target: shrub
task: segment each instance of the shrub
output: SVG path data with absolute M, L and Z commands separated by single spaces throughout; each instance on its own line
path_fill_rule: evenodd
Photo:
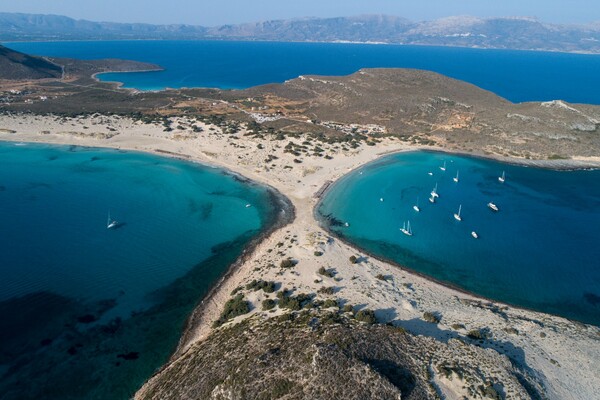
M 254 280 L 245 286 L 247 290 L 252 290 L 257 291 L 262 289 L 265 293 L 273 293 L 275 290 L 275 282 L 271 281 L 258 280 Z
M 358 258 L 354 255 L 353 255 L 349 257 L 349 261 L 353 264 L 356 264 L 358 262 Z
M 332 299 L 326 299 L 323 304 L 323 308 L 339 307 L 338 306 L 338 304 L 336 300 Z
M 274 308 L 276 304 L 274 300 L 270 299 L 267 299 L 262 302 L 262 309 L 263 311 L 270 310 Z
M 344 305 L 343 309 L 342 309 L 344 313 L 351 312 L 353 312 L 353 306 L 349 304 L 345 304 L 347 305 Z
M 374 311 L 373 311 L 369 309 L 365 309 L 358 311 L 355 315 L 355 319 L 359 321 L 364 322 L 368 324 L 373 324 L 377 322 L 376 317 Z
M 250 310 L 249 303 L 244 300 L 244 296 L 240 293 L 233 298 L 227 301 L 221 314 L 218 320 L 214 324 L 215 328 L 216 327 L 220 326 L 229 320 L 238 316 L 248 313 Z
M 279 307 L 285 309 L 289 309 L 293 311 L 297 311 L 301 309 L 304 305 L 310 304 L 311 300 L 311 296 L 307 294 L 302 293 L 295 296 L 290 296 L 289 291 L 285 290 L 278 293 L 277 296 L 279 300 Z
M 281 261 L 280 266 L 280 267 L 285 268 L 290 268 L 294 267 L 296 263 L 292 260 L 288 258 Z
M 321 287 L 317 292 L 321 294 L 328 295 L 333 295 L 335 292 L 335 287 L 333 286 L 329 287 Z
M 510 328 L 506 328 L 505 331 L 510 334 L 518 335 L 519 333 L 519 332 L 516 328 L 512 327 L 508 327 Z
M 467 334 L 467 337 L 477 340 L 481 340 L 485 338 L 483 333 L 478 329 L 472 329 L 474 330 L 470 330 Z
M 440 322 L 440 318 L 439 316 L 434 314 L 434 313 L 429 312 L 425 312 L 423 315 L 423 319 L 427 322 L 434 323 L 436 324 Z
M 451 325 L 452 329 L 457 330 L 461 329 L 465 329 L 465 325 L 456 323 Z
M 314 255 L 318 257 L 323 255 L 323 252 L 321 251 L 314 251 Z
M 377 274 L 376 277 L 377 279 L 385 281 L 387 280 L 385 276 L 382 274 Z
M 318 271 L 318 273 L 324 276 L 331 278 L 334 276 L 334 272 L 331 270 L 325 269 L 324 267 L 320 267 Z

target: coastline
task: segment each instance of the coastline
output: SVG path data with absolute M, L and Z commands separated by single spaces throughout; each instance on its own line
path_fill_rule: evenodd
M 281 204 L 281 208 L 274 220 L 267 229 L 250 241 L 238 258 L 230 265 L 225 273 L 211 287 L 207 293 L 198 303 L 187 319 L 184 330 L 181 335 L 178 346 L 170 358 L 170 362 L 185 353 L 188 347 L 188 343 L 192 340 L 191 335 L 201 324 L 209 324 L 213 321 L 206 321 L 211 317 L 206 309 L 206 305 L 213 301 L 216 295 L 224 286 L 228 279 L 236 273 L 252 256 L 259 245 L 270 237 L 275 232 L 293 222 L 295 218 L 295 209 L 292 203 L 283 195 L 275 189 L 268 187 L 269 192 L 272 197 L 271 201 L 275 201 Z M 160 370 L 164 369 L 169 364 L 165 364 Z M 161 372 L 157 371 L 155 375 Z
M 145 92 L 155 92 L 151 90 L 141 90 L 133 88 L 127 88 L 123 87 L 124 82 L 116 81 L 106 81 L 102 80 L 97 76 L 100 75 L 110 73 L 135 73 L 156 72 L 160 72 L 166 70 L 163 68 L 159 68 L 155 69 L 145 69 L 129 71 L 108 70 L 106 71 L 97 72 L 91 75 L 91 77 L 95 82 L 109 84 L 115 89 L 127 91 L 134 93 Z
M 17 133 L 0 133 L 0 140 L 17 142 L 22 141 L 102 147 L 149 152 L 163 156 L 182 157 L 186 160 L 222 168 L 256 182 L 270 186 L 287 198 L 294 211 L 293 222 L 274 228 L 246 249 L 243 254 L 197 306 L 189 319 L 178 348 L 169 362 L 157 374 L 166 369 L 190 346 L 199 342 L 213 331 L 210 324 L 220 312 L 232 289 L 254 278 L 275 279 L 285 285 L 316 292 L 321 284 L 315 283 L 316 271 L 320 265 L 335 265 L 344 285 L 336 294 L 347 300 L 349 304 L 366 304 L 369 308 L 385 310 L 379 315 L 389 321 L 400 321 L 400 325 L 417 334 L 429 335 L 442 340 L 447 337 L 447 330 L 454 323 L 462 323 L 466 326 L 491 326 L 499 339 L 508 341 L 525 354 L 506 354 L 516 362 L 542 373 L 551 398 L 584 398 L 593 391 L 600 379 L 594 373 L 594 365 L 600 358 L 600 329 L 546 314 L 513 307 L 506 311 L 508 321 L 486 308 L 474 303 L 488 300 L 455 289 L 381 260 L 369 260 L 359 267 L 345 267 L 349 254 L 366 253 L 335 238 L 330 239 L 314 216 L 316 207 L 313 196 L 326 180 L 336 180 L 353 170 L 390 153 L 427 149 L 422 146 L 414 146 L 387 139 L 377 146 L 361 146 L 357 151 L 337 152 L 333 160 L 306 158 L 303 164 L 293 165 L 290 156 L 267 139 L 261 141 L 241 135 L 232 141 L 230 136 L 217 133 L 204 133 L 188 139 L 175 140 L 158 126 L 136 126 L 122 118 L 111 117 L 119 127 L 119 134 L 107 140 L 65 133 L 60 122 L 54 124 L 51 117 L 23 116 L 0 116 L 0 128 L 7 124 Z M 293 234 L 298 236 L 298 244 L 291 245 L 286 255 L 300 261 L 294 271 L 286 271 L 281 274 L 275 268 L 254 272 L 255 266 L 275 262 L 279 259 L 267 251 Z M 424 310 L 438 310 L 444 315 L 440 331 L 431 331 L 417 323 Z M 292 171 L 281 168 L 266 169 L 262 158 L 267 154 L 275 154 L 295 167 Z M 239 144 L 255 149 L 257 141 L 268 147 L 257 155 L 248 153 Z M 392 283 L 382 283 L 375 278 L 376 273 L 385 273 L 394 277 Z M 523 334 L 515 336 L 502 331 L 507 326 L 515 326 Z M 265 317 L 256 306 L 248 316 L 235 318 L 234 323 L 253 314 Z M 248 300 L 257 305 L 263 298 L 257 294 Z M 319 258 L 312 255 L 318 249 L 326 253 Z M 562 367 L 558 367 L 549 361 L 549 353 Z M 552 338 L 551 342 L 540 338 L 540 332 Z M 50 134 L 41 134 L 42 128 L 51 130 Z M 87 119 L 78 125 L 90 125 Z M 324 283 L 338 285 L 332 279 Z M 504 304 L 491 301 L 500 308 Z M 499 347 L 493 350 L 504 351 Z

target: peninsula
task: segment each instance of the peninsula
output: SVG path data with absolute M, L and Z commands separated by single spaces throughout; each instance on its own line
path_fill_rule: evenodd
M 0 141 L 39 142 L 138 150 L 214 164 L 276 189 L 292 202 L 296 218 L 271 234 L 244 256 L 198 305 L 171 360 L 137 392 L 137 399 L 200 398 L 373 398 L 518 398 L 593 399 L 600 384 L 597 368 L 600 358 L 600 328 L 537 312 L 520 309 L 461 292 L 360 252 L 322 229 L 312 211 L 327 185 L 350 171 L 391 152 L 425 149 L 462 153 L 551 168 L 600 168 L 600 107 L 559 102 L 513 104 L 479 88 L 433 73 L 413 70 L 369 69 L 344 77 L 303 76 L 288 82 L 236 91 L 200 89 L 171 90 L 150 93 L 119 89 L 117 85 L 98 82 L 89 76 L 100 71 L 97 65 L 50 59 L 65 69 L 63 78 L 1 81 Z

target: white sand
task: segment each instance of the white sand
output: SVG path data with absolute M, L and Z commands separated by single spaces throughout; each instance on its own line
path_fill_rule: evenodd
M 206 337 L 233 289 L 254 279 L 273 280 L 290 289 L 295 288 L 300 292 L 312 293 L 325 286 L 335 286 L 337 291 L 333 297 L 353 305 L 363 305 L 376 311 L 382 321 L 394 320 L 411 332 L 443 339 L 454 336 L 463 336 L 471 329 L 488 328 L 493 336 L 493 348 L 533 370 L 546 388 L 548 399 L 599 399 L 600 377 L 600 329 L 553 316 L 488 302 L 443 286 L 389 264 L 368 257 L 361 263 L 352 265 L 348 260 L 351 255 L 361 255 L 358 251 L 331 237 L 319 227 L 313 216 L 314 194 L 327 180 L 335 180 L 349 171 L 388 152 L 416 149 L 397 141 L 387 140 L 375 146 L 364 146 L 352 151 L 334 151 L 330 145 L 321 145 L 334 159 L 329 161 L 321 157 L 297 157 L 282 151 L 289 140 L 301 144 L 304 138 L 276 141 L 252 139 L 240 133 L 233 135 L 222 134 L 221 129 L 193 121 L 205 131 L 197 134 L 188 129 L 166 133 L 160 125 L 142 125 L 120 117 L 79 118 L 62 121 L 58 118 L 31 116 L 0 116 L 0 140 L 70 144 L 150 151 L 163 150 L 188 156 L 194 160 L 224 167 L 259 182 L 271 185 L 287 196 L 296 208 L 297 217 L 293 223 L 277 231 L 259 245 L 253 254 L 220 287 L 209 300 L 203 303 L 202 322 L 189 338 L 187 346 Z M 262 314 L 266 317 L 276 314 L 262 313 L 260 305 L 266 294 L 259 290 L 248 297 L 254 307 L 250 315 Z M 283 257 L 278 250 L 298 261 L 297 267 L 287 270 L 280 269 L 279 264 Z M 441 323 L 437 325 L 422 322 L 424 311 L 438 312 L 442 317 Z M 336 270 L 335 278 L 324 278 L 316 272 L 322 266 Z M 269 155 L 278 156 L 273 168 L 267 166 L 264 160 Z M 452 382 L 440 382 L 448 391 L 459 394 L 460 390 L 451 390 Z M 190 121 L 181 119 L 172 124 L 190 126 Z M 463 324 L 465 329 L 452 329 L 452 324 Z M 379 273 L 388 277 L 387 282 L 376 278 Z M 500 306 L 506 317 L 492 310 Z M 303 158 L 303 164 L 294 163 L 293 158 Z M 508 328 L 515 328 L 519 334 L 506 332 Z M 108 133 L 117 135 L 107 139 L 102 137 Z M 322 256 L 314 256 L 316 250 L 324 252 Z

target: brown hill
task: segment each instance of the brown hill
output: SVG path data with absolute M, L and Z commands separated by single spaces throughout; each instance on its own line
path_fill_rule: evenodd
M 11 80 L 27 80 L 51 78 L 60 78 L 62 75 L 62 67 L 40 57 L 30 56 L 26 54 L 15 51 L 0 45 L 0 79 Z

